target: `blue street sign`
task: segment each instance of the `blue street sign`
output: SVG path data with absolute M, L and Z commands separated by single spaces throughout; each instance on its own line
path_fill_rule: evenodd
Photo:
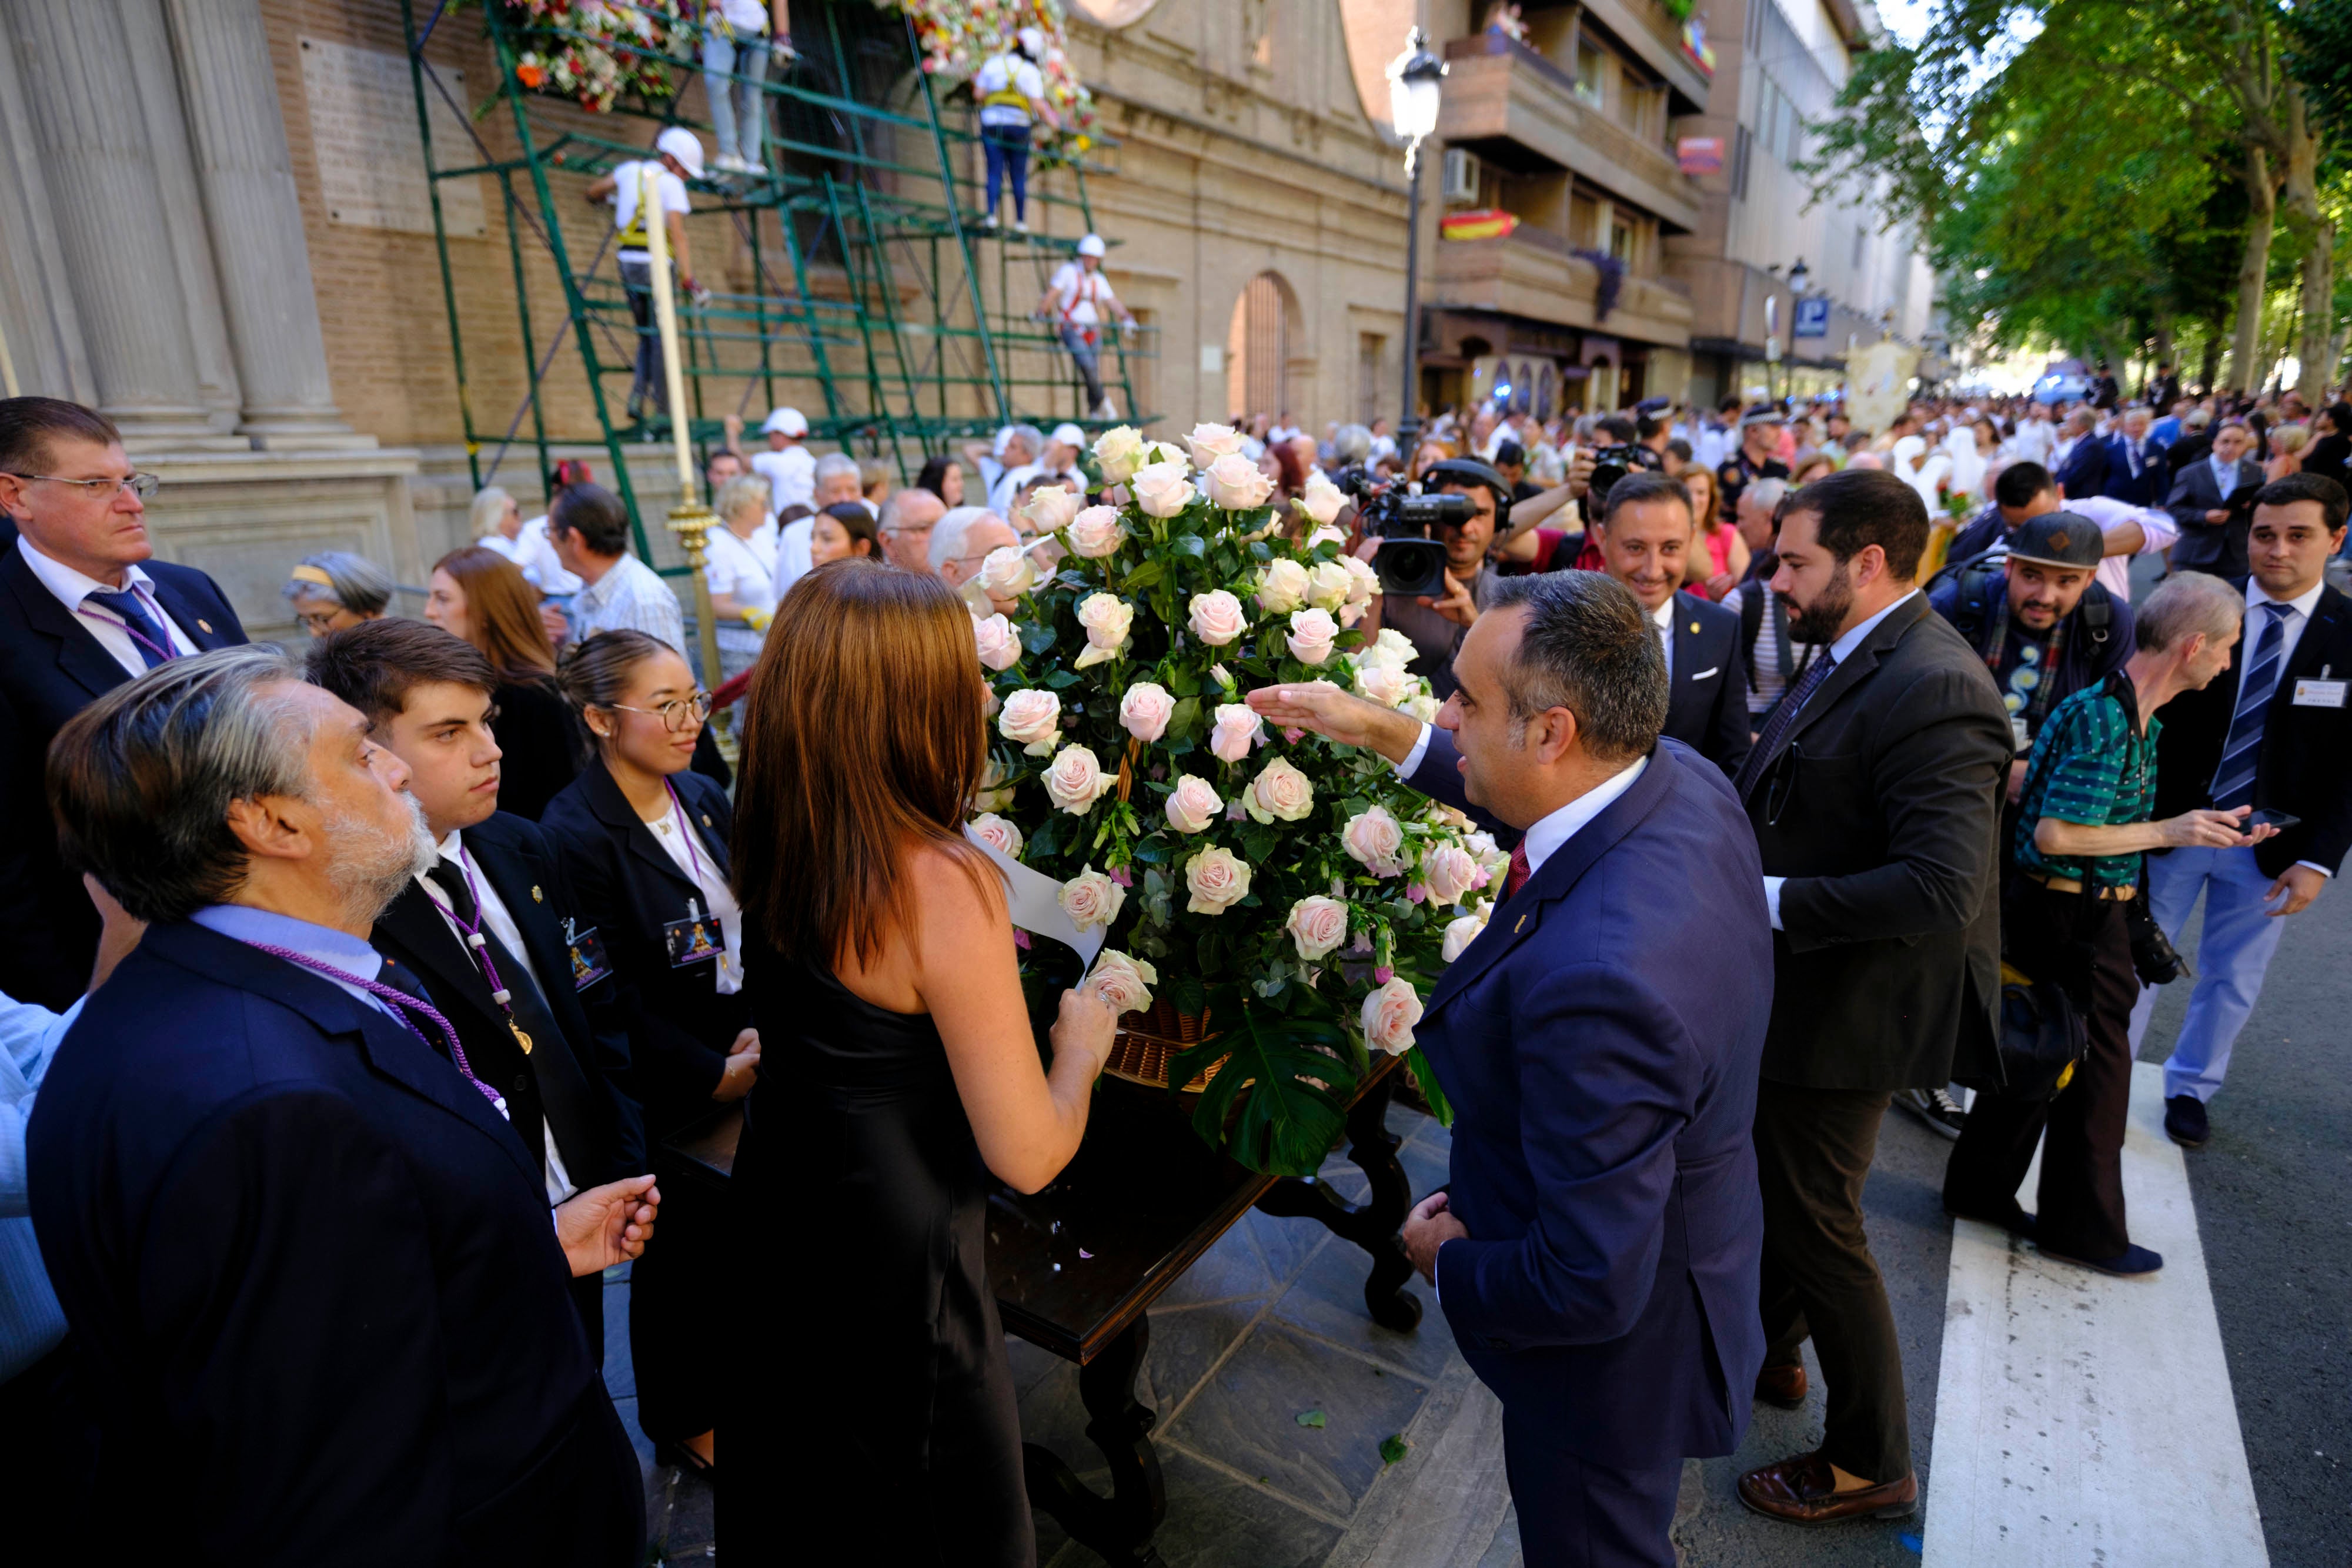
M 1793 336 L 1797 338 L 1823 338 L 1827 336 L 1832 302 L 1824 296 L 1811 296 L 1795 300 Z

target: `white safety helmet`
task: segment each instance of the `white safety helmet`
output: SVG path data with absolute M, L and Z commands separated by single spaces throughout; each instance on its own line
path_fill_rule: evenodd
M 796 408 L 782 407 L 772 411 L 763 423 L 762 434 L 782 434 L 790 438 L 803 438 L 808 434 L 810 427 L 804 415 Z
M 664 130 L 657 138 L 655 145 L 657 152 L 673 158 L 685 171 L 688 177 L 699 180 L 704 176 L 703 149 L 698 138 L 684 126 L 672 126 Z
M 1046 46 L 1045 33 L 1036 26 L 1025 26 L 1019 29 L 1016 35 L 1022 51 L 1034 61 L 1043 61 Z
M 1107 253 L 1106 244 L 1098 235 L 1089 233 L 1080 240 L 1076 247 L 1077 254 L 1083 256 L 1103 257 Z
M 1051 432 L 1050 440 L 1054 443 L 1082 450 L 1087 445 L 1087 436 L 1081 427 L 1072 422 L 1060 423 Z

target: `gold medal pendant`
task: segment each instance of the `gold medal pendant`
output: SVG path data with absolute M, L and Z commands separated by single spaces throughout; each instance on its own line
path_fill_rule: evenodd
M 532 1038 L 510 1019 L 509 1027 L 522 1051 L 528 1056 L 533 1049 Z

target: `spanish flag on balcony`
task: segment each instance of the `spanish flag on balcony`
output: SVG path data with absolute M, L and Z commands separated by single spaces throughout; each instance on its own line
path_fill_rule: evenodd
M 1446 240 L 1477 240 L 1507 236 L 1514 232 L 1519 221 L 1515 215 L 1499 209 L 1485 209 L 1451 214 L 1443 218 L 1441 225 L 1441 238 Z

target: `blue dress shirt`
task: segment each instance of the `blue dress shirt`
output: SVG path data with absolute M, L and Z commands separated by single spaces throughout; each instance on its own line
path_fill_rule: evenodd
M 0 1383 L 15 1377 L 53 1349 L 64 1338 L 68 1326 L 40 1255 L 29 1216 L 25 1136 L 37 1090 L 62 1037 L 82 1009 L 79 999 L 65 1015 L 0 995 Z

